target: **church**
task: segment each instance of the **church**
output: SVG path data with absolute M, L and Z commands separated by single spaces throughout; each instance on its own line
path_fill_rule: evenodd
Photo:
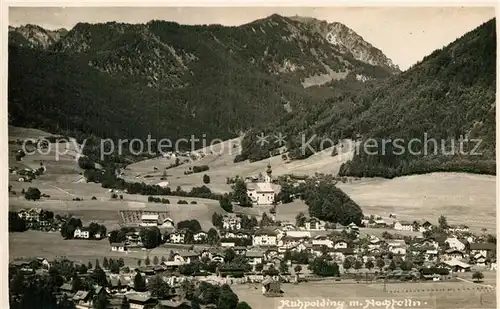
M 253 182 L 247 183 L 247 194 L 251 200 L 254 205 L 273 205 L 275 196 L 275 191 L 272 185 L 272 174 L 271 165 L 269 164 L 265 175 L 260 177 L 257 182 Z

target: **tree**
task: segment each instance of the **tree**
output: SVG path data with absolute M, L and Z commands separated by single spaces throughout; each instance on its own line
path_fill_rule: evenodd
M 149 256 L 146 256 L 145 263 L 146 266 L 149 266 L 151 263 Z
M 444 230 L 448 228 L 448 225 L 446 217 L 445 218 L 442 214 L 438 219 L 438 222 L 440 229 Z
M 161 234 L 160 230 L 156 227 L 148 227 L 150 228 L 145 228 L 141 229 L 140 234 L 141 240 L 145 248 L 148 249 L 156 248 L 161 242 Z
M 156 256 L 154 256 L 153 259 L 153 265 L 158 265 L 159 263 L 159 258 Z
M 210 177 L 206 174 L 204 174 L 203 177 L 203 183 L 205 184 L 209 184 L 210 182 Z
M 235 309 L 252 309 L 248 303 L 244 302 L 239 302 Z
M 282 261 L 279 266 L 279 270 L 281 274 L 287 274 L 289 271 L 288 266 L 286 262 Z
M 228 194 L 224 194 L 224 195 L 220 201 L 219 199 L 219 203 L 222 209 L 223 209 L 227 212 L 232 213 L 233 211 L 233 206 Z
M 325 258 L 327 257 L 322 256 L 317 258 L 316 258 L 311 262 L 310 267 L 311 271 L 315 274 L 319 276 L 338 276 L 339 274 L 339 268 L 337 264 L 336 263 L 332 263 Z
M 482 272 L 478 271 L 477 271 L 473 273 L 472 278 L 475 282 L 479 282 L 484 278 L 484 274 Z
M 394 260 L 391 260 L 391 261 L 388 268 L 392 271 L 394 271 L 396 269 L 396 265 Z
M 302 270 L 302 266 L 300 265 L 296 265 L 294 268 L 294 270 L 296 274 L 301 272 Z
M 108 282 L 107 281 L 106 275 L 102 268 L 96 266 L 96 267 L 93 272 L 92 276 L 94 280 L 98 285 L 103 286 L 107 286 Z
M 229 248 L 224 251 L 224 262 L 227 263 L 231 263 L 236 256 L 236 255 L 233 249 Z
M 162 299 L 166 298 L 169 294 L 169 289 L 170 289 L 167 283 L 163 280 L 162 276 L 158 275 L 155 276 L 148 280 L 148 290 L 151 292 L 151 296 L 157 298 Z
M 110 268 L 109 267 L 109 262 L 107 258 L 105 257 L 104 256 L 103 263 L 103 267 L 106 269 Z
M 365 264 L 365 267 L 369 270 L 373 269 L 374 268 L 374 264 L 372 260 L 368 260 Z
M 352 262 L 350 258 L 347 258 L 344 260 L 343 267 L 346 272 L 351 268 L 353 267 Z
M 358 260 L 356 260 L 353 265 L 353 267 L 356 271 L 357 270 L 361 269 L 363 265 L 362 261 Z
M 219 309 L 234 309 L 237 305 L 239 301 L 238 297 L 231 289 L 228 284 L 225 284 L 221 286 L 220 290 L 220 294 L 217 307 Z
M 306 219 L 306 217 L 304 213 L 303 212 L 299 212 L 296 216 L 295 218 L 296 224 L 297 227 L 301 227 L 304 226 Z
M 105 293 L 99 293 L 96 297 L 95 295 L 95 299 L 93 303 L 93 308 L 96 309 L 106 309 L 109 303 L 109 302 Z
M 137 262 L 138 267 L 140 267 L 142 263 L 142 261 L 140 258 Z
M 183 296 L 185 299 L 192 300 L 194 299 L 195 289 L 194 283 L 190 280 L 183 280 L 181 284 L 181 288 Z
M 220 239 L 219 235 L 216 229 L 212 228 L 208 231 L 207 236 L 207 240 L 208 244 L 213 245 L 211 246 L 216 245 L 219 243 Z
M 25 191 L 24 195 L 25 199 L 35 201 L 40 199 L 41 197 L 41 193 L 39 189 L 37 188 L 30 187 Z
M 234 201 L 238 202 L 239 205 L 243 207 L 251 207 L 252 205 L 250 198 L 248 197 L 246 185 L 243 179 L 239 179 L 235 181 L 235 182 L 232 186 L 233 191 L 232 193 L 232 197 Z
M 81 264 L 79 268 L 79 273 L 82 274 L 86 274 L 88 270 L 88 268 L 85 264 Z
M 72 280 L 72 292 L 74 293 L 79 290 L 83 287 L 83 284 L 80 278 L 81 277 L 75 276 Z
M 385 265 L 385 263 L 384 259 L 380 258 L 376 260 L 376 266 L 380 269 L 382 269 Z
M 87 271 L 88 270 L 92 269 L 92 264 L 89 260 L 87 267 Z
M 135 277 L 134 278 L 134 290 L 141 292 L 143 292 L 146 290 L 146 286 L 145 279 L 142 277 L 140 273 L 137 273 Z

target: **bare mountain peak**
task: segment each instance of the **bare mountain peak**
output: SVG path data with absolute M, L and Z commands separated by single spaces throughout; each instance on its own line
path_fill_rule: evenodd
M 58 41 L 68 33 L 67 29 L 61 28 L 62 29 L 51 30 L 45 29 L 40 26 L 32 24 L 27 24 L 16 27 L 9 26 L 9 33 L 11 34 L 12 40 L 16 40 L 16 44 L 24 46 L 28 46 L 34 48 L 48 49 L 51 46 Z
M 296 16 L 289 17 L 290 19 L 304 24 L 311 28 L 311 30 L 318 33 L 323 37 L 331 44 L 337 46 L 341 52 L 347 53 L 351 53 L 355 59 L 373 65 L 386 67 L 395 72 L 399 72 L 400 71 L 399 67 L 392 62 L 382 51 L 365 40 L 353 30 L 340 22 L 334 22 L 330 23 L 324 20 L 320 20 L 312 17 L 305 17 L 296 15 Z

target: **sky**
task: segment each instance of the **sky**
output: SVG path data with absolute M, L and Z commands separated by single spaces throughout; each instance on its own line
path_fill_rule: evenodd
M 153 19 L 174 21 L 183 24 L 208 24 L 239 25 L 277 13 L 283 16 L 292 16 L 296 15 L 312 17 L 330 22 L 340 22 L 352 29 L 370 43 L 379 49 L 403 70 L 414 64 L 433 51 L 446 45 L 495 16 L 495 7 L 329 7 L 325 8 L 299 7 L 227 7 L 186 7 L 182 8 L 168 7 L 69 7 L 9 7 L 9 25 L 16 26 L 27 24 L 35 24 L 50 29 L 64 28 L 69 29 L 79 22 L 95 23 L 112 21 L 132 23 L 146 23 Z

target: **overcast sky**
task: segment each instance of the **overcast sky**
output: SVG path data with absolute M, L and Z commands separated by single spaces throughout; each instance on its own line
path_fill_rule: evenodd
M 285 16 L 299 15 L 313 17 L 331 22 L 340 22 L 348 26 L 377 48 L 381 49 L 389 58 L 403 70 L 420 60 L 434 50 L 442 47 L 495 16 L 495 11 L 493 7 L 489 8 L 457 7 L 451 8 L 425 7 L 408 7 L 404 8 L 392 7 L 365 8 L 361 7 L 349 8 L 341 7 L 319 8 L 281 8 L 263 7 L 231 8 L 197 8 L 193 7 L 181 8 L 168 7 L 158 8 L 114 8 L 96 7 L 74 8 L 29 8 L 11 7 L 9 13 L 9 25 L 17 26 L 29 23 L 36 24 L 48 29 L 63 28 L 71 29 L 77 22 L 85 22 L 94 23 L 112 21 L 132 23 L 145 23 L 153 19 L 168 20 L 184 24 L 209 24 L 238 25 L 271 15 L 275 13 Z

